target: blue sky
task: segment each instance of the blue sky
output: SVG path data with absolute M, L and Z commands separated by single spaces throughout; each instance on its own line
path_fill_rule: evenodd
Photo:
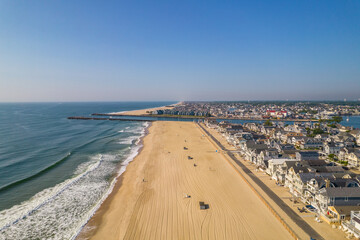
M 227 1 L 161 1 L 90 1 L 22 1 L 0 0 L 0 101 L 72 101 L 193 100 L 292 100 L 360 99 L 360 0 L 341 0 Z

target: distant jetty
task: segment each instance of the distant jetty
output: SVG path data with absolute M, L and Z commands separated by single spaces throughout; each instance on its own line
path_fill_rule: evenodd
M 152 122 L 156 120 L 152 120 L 136 119 L 128 119 L 118 118 L 114 118 L 108 117 L 110 118 L 102 117 L 89 117 L 75 116 L 71 116 L 73 117 L 69 117 L 66 119 L 77 120 L 102 120 L 119 121 L 127 121 L 148 122 Z

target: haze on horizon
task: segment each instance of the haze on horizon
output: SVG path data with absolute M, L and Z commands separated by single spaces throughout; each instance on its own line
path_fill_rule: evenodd
M 47 101 L 145 101 L 172 100 L 287 100 L 358 100 L 360 95 L 360 1 L 307 0 L 253 1 L 72 1 L 21 1 L 2 0 L 0 4 L 0 102 Z

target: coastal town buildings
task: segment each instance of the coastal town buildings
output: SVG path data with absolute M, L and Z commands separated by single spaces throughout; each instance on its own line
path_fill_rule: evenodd
M 360 148 L 357 142 L 359 131 L 330 121 L 320 122 L 294 122 L 290 124 L 269 121 L 255 122 L 246 122 L 242 124 L 216 120 L 210 118 L 203 120 L 207 127 L 217 130 L 226 139 L 228 143 L 234 146 L 241 157 L 246 161 L 250 162 L 270 176 L 278 185 L 286 187 L 293 197 L 308 206 L 308 210 L 316 213 L 319 218 L 330 224 L 345 224 L 349 230 L 353 228 L 353 232 L 360 233 L 360 214 L 360 177 L 357 173 L 360 165 Z M 268 116 L 274 116 L 274 111 L 267 111 Z M 288 113 L 296 112 L 288 109 Z
M 341 116 L 358 115 L 360 114 L 360 105 L 348 102 L 326 103 L 318 103 L 316 104 L 308 102 L 182 102 L 171 109 L 157 110 L 150 113 L 153 115 L 175 115 L 203 117 L 211 117 L 229 119 L 243 119 L 266 120 L 266 119 L 287 120 L 291 119 L 304 121 L 305 120 L 329 120 L 335 117 Z M 306 131 L 303 124 L 299 124 L 300 126 L 293 125 L 295 129 L 294 132 Z M 307 127 L 312 128 L 313 124 L 310 123 Z M 356 133 L 358 137 L 360 133 Z

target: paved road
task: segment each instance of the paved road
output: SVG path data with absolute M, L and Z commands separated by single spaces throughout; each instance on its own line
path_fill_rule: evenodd
M 317 240 L 324 240 L 324 238 L 320 235 L 306 222 L 287 205 L 281 198 L 277 195 L 266 185 L 255 175 L 253 174 L 249 168 L 248 168 L 236 158 L 232 152 L 227 150 L 220 142 L 203 127 L 199 124 L 200 129 L 201 127 L 207 134 L 221 149 L 221 150 L 225 151 L 234 162 L 256 183 L 274 202 L 293 220 L 299 227 L 305 231 L 308 235 Z

